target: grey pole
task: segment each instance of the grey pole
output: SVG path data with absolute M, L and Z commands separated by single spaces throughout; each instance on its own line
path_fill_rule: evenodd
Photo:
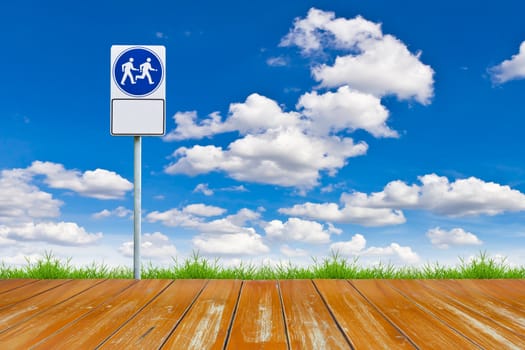
M 141 278 L 140 251 L 141 241 L 141 136 L 134 136 L 134 279 L 140 280 Z

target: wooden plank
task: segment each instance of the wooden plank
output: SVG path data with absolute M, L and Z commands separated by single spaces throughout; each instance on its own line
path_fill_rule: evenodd
M 284 310 L 287 327 L 289 335 L 290 349 L 350 349 L 350 344 L 338 327 L 313 284 L 311 280 L 282 280 L 280 284 Z
M 105 281 L 82 293 L 35 316 L 13 327 L 6 331 L 0 333 L 0 343 L 4 349 L 26 349 L 74 322 L 78 319 L 89 313 L 103 302 L 121 292 L 137 281 L 131 280 L 112 280 L 110 281 Z
M 206 350 L 223 349 L 230 323 L 238 298 L 242 282 L 239 280 L 211 280 L 189 311 L 162 347 L 162 349 Z
M 279 289 L 278 281 L 245 281 L 241 293 L 236 315 L 231 329 L 230 336 L 226 349 L 287 349 L 287 344 L 285 326 L 282 310 Z
M 394 280 L 385 282 L 391 284 L 423 308 L 429 311 L 437 317 L 445 322 L 454 329 L 470 339 L 483 348 L 494 349 L 510 349 L 519 350 L 520 348 L 516 344 L 524 343 L 525 339 L 521 338 L 513 332 L 492 321 L 482 316 L 471 309 L 465 306 L 465 299 L 457 296 L 454 300 L 450 298 L 447 291 L 442 291 L 438 292 L 424 287 L 427 283 L 432 283 L 432 281 L 421 281 Z
M 425 287 L 429 288 L 445 295 L 449 295 L 453 301 L 459 301 L 462 305 L 475 311 L 479 314 L 525 338 L 525 308 L 517 308 L 506 304 L 498 299 L 485 294 L 473 291 L 462 281 L 450 280 L 430 280 L 426 281 L 421 281 Z M 525 292 L 521 298 L 525 300 Z
M 38 280 L 34 279 L 8 279 L 6 280 L 0 280 L 0 294 L 25 285 L 36 282 Z
M 69 282 L 70 280 L 59 279 L 55 280 L 40 280 L 33 283 L 22 286 L 19 288 L 13 289 L 2 294 L 0 298 L 0 309 L 4 308 L 8 306 L 32 297 L 39 294 L 61 285 Z
M 51 289 L 45 292 L 0 310 L 0 331 L 3 331 L 22 321 L 31 317 L 54 305 L 58 304 L 67 299 L 92 287 L 97 284 L 102 282 L 104 280 L 81 280 L 68 283 L 67 285 Z
M 165 341 L 199 293 L 206 284 L 207 280 L 176 280 L 154 300 L 103 344 L 99 349 L 158 349 Z
M 131 286 L 115 297 L 106 301 L 105 303 L 94 309 L 84 317 L 70 324 L 41 342 L 34 348 L 56 349 L 89 349 L 94 348 L 107 338 L 146 304 L 159 294 L 161 290 L 168 286 L 173 281 L 169 280 L 141 280 Z
M 315 279 L 314 283 L 325 301 L 328 307 L 347 336 L 351 343 L 354 349 L 413 349 L 415 348 L 404 335 L 389 322 L 360 294 L 345 280 L 323 280 Z
M 382 280 L 351 280 L 352 285 L 368 300 L 376 306 L 381 312 L 387 318 L 407 335 L 416 346 L 421 349 L 480 349 L 471 342 L 471 341 L 457 333 L 442 322 L 429 313 L 424 311 L 412 302 L 388 285 Z
M 518 312 L 525 311 L 525 282 L 522 280 L 511 280 L 496 279 L 492 280 L 450 280 L 450 284 L 457 286 L 457 285 L 461 284 L 470 291 L 476 293 L 481 293 L 496 299 L 500 302 L 508 305 L 514 308 Z

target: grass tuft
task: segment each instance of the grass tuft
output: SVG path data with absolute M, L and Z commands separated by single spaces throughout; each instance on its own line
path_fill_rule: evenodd
M 298 267 L 291 262 L 278 264 L 274 266 L 266 265 L 258 266 L 243 263 L 234 267 L 224 267 L 219 264 L 219 258 L 211 261 L 204 257 L 200 256 L 198 252 L 193 252 L 192 256 L 182 262 L 173 259 L 174 263 L 171 267 L 162 267 L 154 266 L 150 263 L 142 268 L 141 275 L 142 279 L 241 279 L 245 280 L 292 279 L 433 279 L 520 279 L 525 278 L 525 267 L 509 267 L 505 259 L 498 261 L 491 257 L 485 252 L 480 252 L 478 256 L 468 261 L 460 257 L 460 264 L 454 268 L 441 265 L 437 262 L 433 264 L 427 263 L 420 268 L 412 267 L 396 267 L 390 263 L 367 267 L 359 266 L 357 257 L 350 260 L 344 258 L 337 252 L 332 252 L 330 256 L 319 261 L 313 258 L 313 264 L 308 267 Z M 131 268 L 123 267 L 115 267 L 111 268 L 104 264 L 94 262 L 84 267 L 75 267 L 71 265 L 71 257 L 63 261 L 46 251 L 42 258 L 34 262 L 26 258 L 27 264 L 23 267 L 15 267 L 9 266 L 2 261 L 0 265 L 0 279 L 24 278 L 47 279 L 81 279 L 110 278 L 114 279 L 125 278 L 129 279 L 133 278 L 133 272 Z

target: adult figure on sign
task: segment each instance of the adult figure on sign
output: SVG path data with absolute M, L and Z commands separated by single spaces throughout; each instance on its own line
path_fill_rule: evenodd
M 135 58 L 131 57 L 127 63 L 122 64 L 121 68 L 124 73 L 121 80 L 120 84 L 125 86 L 125 82 L 128 77 L 131 82 L 131 84 L 136 84 L 136 82 L 133 77 L 132 72 L 133 71 L 139 71 L 139 69 L 135 68 L 133 64 Z
M 136 80 L 141 79 L 147 78 L 150 85 L 153 85 L 154 83 L 151 76 L 150 71 L 157 71 L 157 69 L 153 68 L 151 65 L 151 59 L 149 56 L 144 63 L 140 65 L 140 71 L 142 74 L 135 77 Z

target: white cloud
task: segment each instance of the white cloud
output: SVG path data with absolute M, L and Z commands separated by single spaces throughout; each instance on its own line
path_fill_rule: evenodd
M 253 93 L 247 97 L 246 101 L 242 103 L 232 103 L 229 107 L 229 113 L 227 119 L 223 122 L 219 113 L 215 112 L 209 115 L 206 119 L 202 120 L 197 124 L 198 115 L 196 111 L 186 112 L 179 112 L 175 114 L 174 119 L 177 127 L 163 138 L 166 141 L 173 141 L 196 138 L 197 139 L 221 133 L 236 131 L 243 135 L 262 132 L 270 128 L 274 128 L 284 126 L 293 126 L 299 123 L 299 115 L 295 112 L 286 113 L 282 111 L 281 107 L 273 100 L 259 94 Z
M 265 133 L 255 135 L 251 134 L 232 143 L 227 150 L 214 146 L 203 146 L 197 145 L 191 148 L 182 147 L 176 150 L 173 155 L 177 160 L 164 169 L 169 174 L 179 174 L 196 175 L 216 171 L 223 171 L 236 180 L 306 188 L 310 188 L 317 185 L 321 171 L 326 171 L 333 175 L 346 164 L 346 159 L 365 154 L 368 147 L 364 142 L 355 144 L 351 138 L 329 137 L 318 137 L 306 134 L 296 128 L 268 129 Z
M 43 222 L 39 223 L 29 222 L 28 223 L 18 224 L 7 226 L 0 226 L 0 236 L 19 241 L 35 241 L 46 242 L 61 245 L 87 245 L 95 243 L 102 238 L 102 233 L 89 233 L 83 228 L 72 222 Z
M 176 246 L 170 242 L 167 236 L 159 232 L 155 232 L 153 233 L 145 233 L 141 239 L 141 257 L 156 260 L 170 260 L 171 258 L 176 256 L 177 252 Z M 133 245 L 133 241 L 126 241 L 118 249 L 121 254 L 127 257 L 132 257 L 134 248 Z
M 400 181 L 391 182 L 385 187 L 384 191 L 368 195 L 358 192 L 341 196 L 342 200 L 349 205 L 360 205 L 373 208 L 421 209 L 430 211 L 437 214 L 455 217 L 473 215 L 496 215 L 508 211 L 520 211 L 525 210 L 525 198 L 524 194 L 505 185 L 501 185 L 493 182 L 486 182 L 475 177 L 471 177 L 450 182 L 446 177 L 433 174 L 418 177 L 421 185 L 408 185 Z
M 376 137 L 398 137 L 397 133 L 386 126 L 386 121 L 389 115 L 388 110 L 383 106 L 378 98 L 372 95 L 353 90 L 346 86 L 342 86 L 335 92 L 327 92 L 320 95 L 315 91 L 310 93 L 306 93 L 300 97 L 297 107 L 302 108 L 305 115 L 310 118 L 312 124 L 309 129 L 322 135 L 345 130 L 353 131 L 358 129 L 362 129 L 367 131 Z
M 520 46 L 518 54 L 512 56 L 511 59 L 505 60 L 501 63 L 489 69 L 492 79 L 496 83 L 501 84 L 511 80 L 518 79 L 525 79 L 525 41 L 523 41 Z
M 274 67 L 280 67 L 285 66 L 289 63 L 287 61 L 284 57 L 280 56 L 277 56 L 279 57 L 271 57 L 266 60 L 267 65 Z
M 406 222 L 403 212 L 399 210 L 394 210 L 386 208 L 371 208 L 345 205 L 342 207 L 335 203 L 315 203 L 307 202 L 303 204 L 297 204 L 290 208 L 281 208 L 278 212 L 289 215 L 304 217 L 320 220 L 347 223 L 353 223 L 365 226 L 381 226 L 402 224 Z
M 312 8 L 305 19 L 296 19 L 294 26 L 281 42 L 281 46 L 298 46 L 307 55 L 328 48 L 333 48 L 346 51 L 346 55 L 337 57 L 333 66 L 323 64 L 313 67 L 312 72 L 315 79 L 321 82 L 322 87 L 335 87 L 347 85 L 354 89 L 380 97 L 391 94 L 395 95 L 400 99 L 414 99 L 423 104 L 428 104 L 433 94 L 433 76 L 434 72 L 431 67 L 422 63 L 419 59 L 420 53 L 415 54 L 410 53 L 405 44 L 393 36 L 383 34 L 380 25 L 364 19 L 359 16 L 353 19 L 335 18 L 334 12 L 327 12 Z
M 371 255 L 383 257 L 384 256 L 391 256 L 393 255 L 398 257 L 404 262 L 412 264 L 419 262 L 420 260 L 419 256 L 408 246 L 401 246 L 396 243 L 392 243 L 386 247 L 371 247 L 365 250 L 364 255 Z
M 202 193 L 207 196 L 211 196 L 216 192 L 248 192 L 248 189 L 243 185 L 234 186 L 219 188 L 213 188 L 215 189 L 210 188 L 208 184 L 198 184 L 193 191 L 193 193 Z
M 196 111 L 191 111 L 189 112 L 177 112 L 173 118 L 177 127 L 163 137 L 163 141 L 175 141 L 194 138 L 198 139 L 220 133 L 225 132 L 225 128 L 221 121 L 221 116 L 217 113 L 210 114 L 208 119 L 206 119 L 199 124 L 196 124 L 196 120 L 198 119 Z
M 286 111 L 276 101 L 256 93 L 249 95 L 244 102 L 230 104 L 226 119 L 216 111 L 200 121 L 195 111 L 175 113 L 176 128 L 167 134 L 164 140 L 171 141 L 209 137 L 220 133 L 238 132 L 239 138 L 225 147 L 210 145 L 195 145 L 191 147 L 181 147 L 173 152 L 173 161 L 164 168 L 167 174 L 184 174 L 192 176 L 214 172 L 222 172 L 235 180 L 261 183 L 298 188 L 302 193 L 318 184 L 323 174 L 334 175 L 348 163 L 348 159 L 366 154 L 369 146 L 364 142 L 356 142 L 345 135 L 361 128 L 376 137 L 398 137 L 398 133 L 387 126 L 389 112 L 381 103 L 380 97 L 394 94 L 400 99 L 414 99 L 424 104 L 428 104 L 433 93 L 433 70 L 419 61 L 419 56 L 409 52 L 404 43 L 390 35 L 383 35 L 380 24 L 371 22 L 359 17 L 352 19 L 336 18 L 334 13 L 311 9 L 305 19 L 296 19 L 290 32 L 281 42 L 281 46 L 298 46 L 306 55 L 326 48 L 344 50 L 346 55 L 338 57 L 333 66 L 317 65 L 312 68 L 312 75 L 324 87 L 337 87 L 338 91 L 310 92 L 302 95 L 295 106 L 298 111 Z M 201 187 L 195 189 L 206 194 L 213 190 Z M 281 60 L 270 60 L 269 64 L 281 64 Z
M 225 217 L 209 221 L 205 221 L 203 216 L 214 216 L 222 214 L 225 210 L 217 207 L 201 205 L 192 207 L 191 205 L 181 210 L 177 209 L 173 209 L 163 212 L 156 211 L 149 213 L 146 217 L 147 222 L 160 222 L 167 226 L 175 227 L 177 226 L 194 229 L 202 233 L 213 234 L 250 233 L 254 231 L 252 227 L 243 227 L 249 222 L 258 220 L 260 217 L 260 213 L 244 208 L 240 210 L 235 214 L 229 215 Z
M 112 216 L 119 217 L 117 218 L 122 218 L 131 217 L 133 213 L 133 211 L 122 206 L 118 206 L 118 207 L 112 210 L 104 209 L 101 211 L 93 214 L 92 217 L 95 219 L 99 219 L 106 218 Z
M 155 211 L 151 212 L 146 215 L 146 220 L 149 222 L 160 222 L 166 226 L 173 227 L 177 227 L 177 226 L 197 229 L 207 224 L 204 221 L 204 217 L 211 217 L 224 214 L 226 210 L 219 207 L 202 204 L 192 204 L 180 209 L 174 208 L 163 212 Z M 228 217 L 231 218 L 236 216 L 233 215 Z
M 386 247 L 370 247 L 366 249 L 366 240 L 363 235 L 357 234 L 352 237 L 350 241 L 333 243 L 330 247 L 332 250 L 348 256 L 377 256 L 382 258 L 392 256 L 398 257 L 402 262 L 412 264 L 419 262 L 420 260 L 419 256 L 409 246 L 401 246 L 395 242 Z
M 426 235 L 430 240 L 433 245 L 439 248 L 443 249 L 447 249 L 451 245 L 455 246 L 460 245 L 480 245 L 483 243 L 477 236 L 472 233 L 468 232 L 461 228 L 454 228 L 449 231 L 443 230 L 437 227 L 427 231 Z
M 214 191 L 209 188 L 208 184 L 206 184 L 200 183 L 202 184 L 198 184 L 193 191 L 193 193 L 202 193 L 206 196 L 212 196 L 214 193 Z
M 282 245 L 280 248 L 280 252 L 287 257 L 303 257 L 308 255 L 308 253 L 306 250 L 298 248 L 292 248 L 287 245 Z
M 281 41 L 280 46 L 297 46 L 302 49 L 304 54 L 310 54 L 314 51 L 322 50 L 326 46 L 333 46 L 343 48 L 351 49 L 359 42 L 373 38 L 379 38 L 382 36 L 381 25 L 366 20 L 359 16 L 353 19 L 335 18 L 335 13 L 311 8 L 308 13 L 306 19 L 296 18 L 293 27 L 290 31 Z
M 414 99 L 423 104 L 429 104 L 433 94 L 433 76 L 434 72 L 430 66 L 425 65 L 419 61 L 419 55 L 414 55 L 410 53 L 404 44 L 393 36 L 388 35 L 379 40 L 361 44 L 362 53 L 356 55 L 338 56 L 332 66 L 324 64 L 313 68 L 313 76 L 324 87 L 335 87 L 347 85 L 354 89 L 380 97 L 393 94 L 402 100 Z
M 335 203 L 309 203 L 297 204 L 290 208 L 280 208 L 279 212 L 290 215 L 337 222 L 348 222 L 360 224 L 366 226 L 379 226 L 405 223 L 406 219 L 401 209 L 426 210 L 441 215 L 456 217 L 475 215 L 495 215 L 510 211 L 525 211 L 525 194 L 506 186 L 472 177 L 451 182 L 445 177 L 431 174 L 418 177 L 421 184 L 408 185 L 400 180 L 392 181 L 386 185 L 383 191 L 369 194 L 358 192 L 341 194 L 342 207 Z
M 296 241 L 319 244 L 330 242 L 330 234 L 338 234 L 342 232 L 330 225 L 326 230 L 321 223 L 313 221 L 303 220 L 296 218 L 290 218 L 285 222 L 278 220 L 272 220 L 264 227 L 267 237 L 287 241 Z
M 34 185 L 30 183 L 32 179 L 31 175 L 24 169 L 13 169 L 11 170 L 2 170 L 0 173 L 0 223 L 18 222 L 21 220 L 26 221 L 30 219 L 59 217 L 60 213 L 60 206 L 64 203 L 54 198 L 50 193 L 44 192 Z
M 226 209 L 221 208 L 219 207 L 202 204 L 198 203 L 200 204 L 193 204 L 186 206 L 183 210 L 183 212 L 197 216 L 206 217 L 218 216 L 221 215 L 226 212 Z
M 98 169 L 91 171 L 86 171 L 83 173 L 77 170 L 66 170 L 62 164 L 47 162 L 35 161 L 27 170 L 30 174 L 46 176 L 44 181 L 50 188 L 55 188 L 71 190 L 87 197 L 91 197 L 99 199 L 116 199 L 123 198 L 127 192 L 133 188 L 133 184 L 116 173 L 103 169 Z
M 194 237 L 192 241 L 194 248 L 205 254 L 243 255 L 255 255 L 269 252 L 270 250 L 268 246 L 263 243 L 262 237 L 254 232 L 249 233 L 228 233 L 217 235 L 204 234 Z

